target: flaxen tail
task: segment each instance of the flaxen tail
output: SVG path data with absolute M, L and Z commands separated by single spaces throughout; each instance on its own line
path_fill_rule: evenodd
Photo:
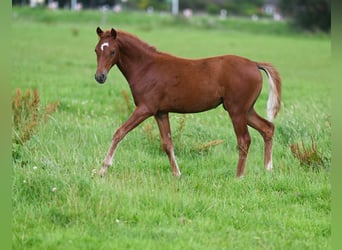
M 266 72 L 268 79 L 270 90 L 270 91 L 267 103 L 267 114 L 268 120 L 272 122 L 273 120 L 277 115 L 280 109 L 281 103 L 281 79 L 279 73 L 271 63 L 262 62 L 258 62 L 257 64 L 259 69 L 260 69 Z

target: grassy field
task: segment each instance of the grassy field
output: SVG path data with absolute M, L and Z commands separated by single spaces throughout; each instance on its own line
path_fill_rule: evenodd
M 42 123 L 33 137 L 22 146 L 13 146 L 13 249 L 317 249 L 329 249 L 331 245 L 331 199 L 330 168 L 331 164 L 330 41 L 329 36 L 292 33 L 284 23 L 275 24 L 268 21 L 256 23 L 246 20 L 227 19 L 223 24 L 217 19 L 198 18 L 191 21 L 175 20 L 170 17 L 157 15 L 147 16 L 137 13 L 105 14 L 95 11 L 76 13 L 65 11 L 52 12 L 14 8 L 12 28 L 12 95 L 16 89 L 38 89 L 42 105 L 59 100 L 58 109 L 46 123 Z M 129 93 L 128 85 L 116 67 L 113 68 L 105 85 L 98 85 L 94 79 L 96 64 L 94 49 L 97 39 L 95 29 L 99 25 L 104 29 L 114 27 L 132 32 L 159 49 L 181 56 L 195 58 L 223 54 L 237 54 L 258 61 L 271 61 L 279 70 L 283 80 L 283 108 L 275 122 L 274 171 L 267 174 L 263 168 L 263 140 L 257 132 L 250 128 L 252 141 L 244 179 L 238 181 L 235 176 L 237 158 L 236 139 L 228 116 L 222 107 L 205 113 L 184 115 L 170 114 L 176 154 L 182 175 L 180 179 L 172 178 L 167 157 L 161 149 L 157 127 L 153 119 L 149 119 L 129 134 L 118 148 L 113 165 L 105 179 L 98 178 L 96 172 L 100 166 L 115 129 L 128 118 L 132 104 L 125 99 L 122 92 Z M 309 152 L 313 140 L 320 160 L 310 164 L 302 163 L 291 151 L 291 145 L 303 143 Z M 265 116 L 268 88 L 266 83 L 256 106 L 258 111 Z M 216 140 L 224 140 L 221 144 L 209 148 L 203 145 Z

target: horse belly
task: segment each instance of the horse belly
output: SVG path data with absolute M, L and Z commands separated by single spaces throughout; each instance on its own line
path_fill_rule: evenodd
M 222 103 L 222 100 L 220 92 L 218 88 L 208 88 L 197 86 L 197 88 L 190 88 L 186 87 L 173 90 L 169 90 L 161 104 L 161 110 L 170 112 L 185 113 L 193 113 L 200 112 L 212 109 L 216 107 Z

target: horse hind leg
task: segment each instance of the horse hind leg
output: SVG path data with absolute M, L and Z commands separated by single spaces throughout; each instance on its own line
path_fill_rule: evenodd
M 159 129 L 162 142 L 162 145 L 164 150 L 168 156 L 171 167 L 172 173 L 173 175 L 178 177 L 182 175 L 180 171 L 175 157 L 174 150 L 174 146 L 171 137 L 171 133 L 169 119 L 167 112 L 163 114 L 159 114 L 155 115 L 155 118 L 157 122 Z
M 236 177 L 240 178 L 243 177 L 248 153 L 249 147 L 251 143 L 251 138 L 249 133 L 248 130 L 247 124 L 246 117 L 245 113 L 241 113 L 233 114 L 230 113 L 235 133 L 236 134 L 239 153 L 239 157 L 238 160 Z
M 254 109 L 255 108 L 251 108 L 248 113 L 247 122 L 248 120 L 248 125 L 249 125 L 257 130 L 262 136 L 264 140 L 264 163 L 265 169 L 269 171 L 273 169 L 272 160 L 273 134 L 274 136 L 274 127 L 273 123 L 270 122 L 263 118 L 258 115 Z

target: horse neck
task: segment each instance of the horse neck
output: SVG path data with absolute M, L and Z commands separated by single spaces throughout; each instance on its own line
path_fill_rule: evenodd
M 155 58 L 156 51 L 154 48 L 143 42 L 137 38 L 129 34 L 125 33 L 120 33 L 118 37 L 119 41 L 120 53 L 120 57 L 117 65 L 123 74 L 129 82 L 133 78 L 135 74 L 138 74 L 140 70 L 147 66 L 151 61 L 152 63 L 154 56 Z

